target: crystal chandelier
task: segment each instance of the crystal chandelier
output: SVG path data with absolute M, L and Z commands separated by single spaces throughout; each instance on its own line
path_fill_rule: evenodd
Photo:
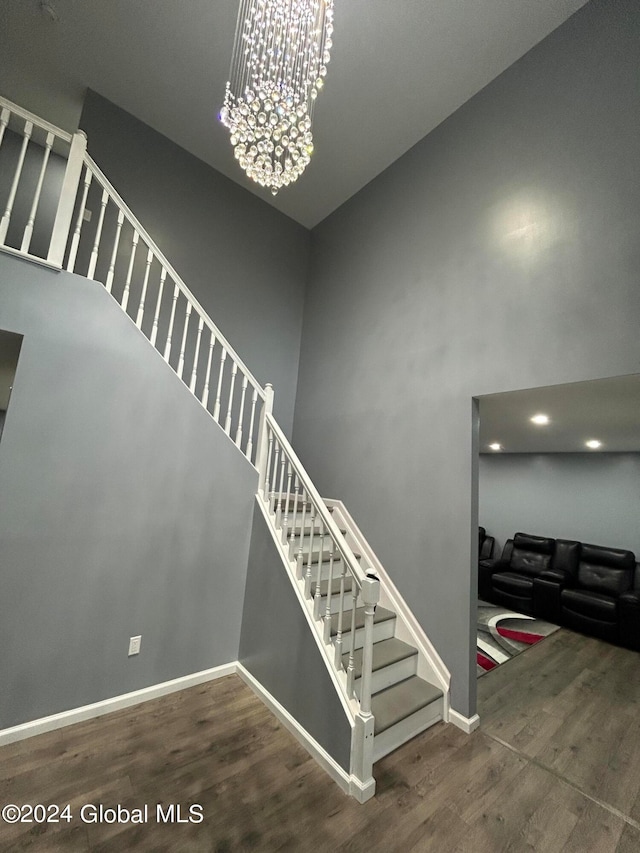
M 333 21 L 333 0 L 240 0 L 240 5 L 230 72 L 220 119 L 229 130 L 235 157 L 249 177 L 276 195 L 279 189 L 297 180 L 308 164 L 313 150 L 312 120 L 314 103 L 324 84 L 332 43 Z

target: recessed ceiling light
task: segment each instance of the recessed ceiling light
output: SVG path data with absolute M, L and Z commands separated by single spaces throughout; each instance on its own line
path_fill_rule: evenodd
M 602 442 L 594 439 L 595 440 L 590 440 L 585 442 L 586 446 L 590 448 L 591 449 L 597 449 L 601 447 L 602 446 Z
M 489 448 L 494 451 L 499 451 L 503 449 L 501 444 L 497 443 L 493 443 L 489 445 Z
M 544 425 L 549 424 L 550 420 L 549 416 L 542 414 L 537 414 L 529 419 L 534 423 L 538 425 Z

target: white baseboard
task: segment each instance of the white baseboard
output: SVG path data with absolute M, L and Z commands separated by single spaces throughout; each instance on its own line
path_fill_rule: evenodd
M 241 678 L 346 794 L 350 795 L 360 802 L 364 802 L 372 796 L 371 785 L 376 786 L 373 778 L 365 785 L 345 771 L 326 751 L 256 679 L 241 663 L 235 661 L 224 665 L 192 674 L 95 703 L 31 721 L 0 731 L 0 747 L 5 745 L 85 721 L 229 675 L 236 674 Z
M 237 673 L 280 721 L 285 727 L 339 786 L 346 794 L 350 794 L 358 799 L 363 795 L 355 788 L 360 784 L 346 772 L 327 752 L 255 678 L 241 663 L 237 663 Z
M 363 804 L 373 797 L 375 794 L 376 783 L 374 778 L 372 777 L 364 784 L 359 780 L 351 776 L 349 794 L 357 800 L 361 804 Z
M 449 710 L 449 722 L 466 733 L 469 734 L 476 730 L 480 724 L 480 719 L 478 714 L 475 714 L 471 717 L 466 717 L 451 708 Z
M 98 702 L 35 720 L 9 728 L 0 731 L 0 746 L 8 744 L 94 718 L 159 697 L 229 675 L 237 673 L 237 662 L 230 663 L 182 677 Z

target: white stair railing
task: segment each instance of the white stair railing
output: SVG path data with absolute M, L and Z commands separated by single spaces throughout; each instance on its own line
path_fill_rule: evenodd
M 4 175 L 9 177 L 0 205 L 0 247 L 39 262 L 45 262 L 60 269 L 72 217 L 75 197 L 86 147 L 86 136 L 80 131 L 72 135 L 0 96 L 0 164 Z
M 290 444 L 270 412 L 271 393 L 268 385 L 264 419 L 261 425 L 259 460 L 259 493 L 267 508 L 269 517 L 292 561 L 299 581 L 304 582 L 304 593 L 308 599 L 313 593 L 313 616 L 321 628 L 323 640 L 328 647 L 331 642 L 333 624 L 337 621 L 337 631 L 333 640 L 335 668 L 346 672 L 347 698 L 357 701 L 354 684 L 356 639 L 356 611 L 360 604 L 364 607 L 363 620 L 361 693 L 355 720 L 351 773 L 365 789 L 372 781 L 374 720 L 371 709 L 374 610 L 380 596 L 380 583 L 376 577 L 369 576 L 352 551 Z M 326 601 L 323 607 L 321 590 L 326 583 Z M 351 604 L 347 603 L 347 580 L 351 591 Z M 348 664 L 344 667 L 344 657 L 348 654 Z M 334 581 L 338 581 L 337 590 L 333 590 Z
M 257 419 L 266 399 L 264 390 L 92 158 L 86 153 L 84 174 L 75 211 L 75 222 L 66 254 L 65 269 L 100 281 L 178 375 L 250 462 L 255 463 L 257 448 L 255 437 Z M 90 197 L 93 208 L 90 219 L 86 213 Z

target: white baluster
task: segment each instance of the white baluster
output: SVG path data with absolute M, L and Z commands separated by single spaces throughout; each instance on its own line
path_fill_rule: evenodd
M 201 315 L 198 323 L 196 344 L 193 362 L 193 368 L 189 387 L 191 392 L 195 394 L 195 391 L 197 379 L 197 370 L 202 332 L 204 323 L 204 319 Z
M 324 551 L 324 541 L 326 533 L 323 522 L 320 523 L 320 550 L 316 573 L 316 587 L 314 593 L 314 606 L 313 610 L 314 614 L 314 619 L 320 619 L 321 613 L 321 580 Z M 331 544 L 331 555 L 333 552 L 333 541 Z M 329 580 L 329 594 L 330 592 L 331 577 Z
M 221 402 L 221 392 L 224 368 L 227 353 L 225 347 L 223 347 L 220 358 L 220 364 L 217 389 L 213 416 L 215 421 L 219 424 L 219 418 Z
M 106 208 L 108 201 L 108 194 L 106 190 L 103 190 L 101 198 L 100 210 L 93 247 L 90 258 L 89 267 L 87 273 L 87 278 L 92 279 L 94 275 L 96 267 L 100 242 L 103 226 Z
M 25 121 L 23 140 L 6 207 L 0 223 L 0 244 L 4 244 L 8 229 L 12 213 L 18 186 L 23 167 L 27 149 L 33 130 L 33 123 L 29 121 Z
M 234 389 L 237 372 L 237 364 L 234 360 L 233 364 L 229 394 L 229 399 L 227 412 L 225 422 L 225 431 L 227 435 L 230 435 L 231 423 L 231 414 L 232 410 Z
M 294 560 L 296 553 L 296 527 L 298 506 L 299 488 L 299 481 L 296 474 L 294 481 L 294 496 L 292 532 L 289 544 L 289 558 Z M 300 539 L 302 536 L 302 531 L 300 534 Z
M 210 334 L 210 338 L 206 370 L 203 394 L 202 403 L 206 410 L 207 407 L 210 387 L 210 375 L 212 360 L 213 349 L 214 349 L 216 339 L 214 334 L 211 330 Z
M 105 285 L 107 292 L 111 294 L 114 277 L 115 266 L 121 233 L 124 220 L 124 213 L 119 209 L 117 219 L 116 232 L 107 275 Z
M 355 583 L 355 579 L 352 579 L 352 602 L 351 629 L 350 650 L 347 669 L 347 690 L 350 697 L 354 697 L 354 676 L 355 666 L 354 662 L 355 646 L 356 615 L 357 603 L 357 589 Z
M 344 608 L 346 569 L 346 563 L 343 554 L 340 554 L 341 564 L 341 570 L 339 600 L 337 626 L 337 634 L 334 642 L 335 652 L 335 667 L 345 669 L 342 658 L 343 652 L 342 646 L 343 644 L 343 630 Z
M 83 192 L 81 203 L 78 211 L 76 225 L 72 239 L 69 255 L 66 267 L 67 271 L 74 271 L 75 264 L 84 220 L 84 216 L 89 188 L 92 180 L 92 173 L 87 165 L 85 171 Z
M 240 447 L 242 436 L 243 419 L 244 415 L 245 399 L 248 382 L 248 378 L 244 374 L 242 385 L 241 401 L 238 425 L 236 432 L 235 443 L 237 447 Z
M 289 537 L 289 507 L 291 498 L 292 468 L 290 463 L 287 464 L 287 488 L 284 508 L 284 518 L 282 524 L 282 540 L 283 544 L 286 544 Z
M 163 356 L 166 362 L 169 363 L 172 343 L 172 336 L 176 310 L 176 307 L 179 294 L 179 289 L 177 283 L 174 283 L 174 290 L 172 298 L 172 304 L 168 332 Z
M 45 173 L 54 139 L 54 134 L 50 131 L 47 135 L 43 154 L 43 158 L 33 201 L 23 236 L 21 247 L 21 252 L 28 252 L 32 237 L 37 209 L 39 204 Z
M 159 316 L 161 305 L 164 287 L 167 275 L 167 272 L 163 265 L 161 270 L 158 294 L 156 302 L 156 306 L 153 319 L 152 330 L 150 338 L 150 342 L 154 347 L 157 339 L 159 320 Z
M 335 544 L 332 538 L 329 559 L 329 571 L 327 597 L 323 627 L 324 639 L 325 643 L 329 643 L 330 641 L 332 610 L 332 587 L 334 567 L 335 549 Z
M 307 556 L 307 562 L 304 580 L 304 592 L 306 598 L 310 597 L 311 591 L 311 578 L 312 572 L 311 568 L 313 557 L 313 547 L 315 530 L 316 512 L 315 504 L 312 503 L 311 507 L 310 520 L 311 524 L 309 540 L 309 548 Z M 319 559 L 321 559 L 321 552 Z M 322 525 L 320 529 L 322 530 Z
M 8 124 L 11 114 L 8 108 L 4 107 L 0 112 L 0 144 L 1 146 L 4 135 L 5 130 Z
M 249 431 L 245 455 L 251 463 L 253 446 L 253 436 L 255 420 L 255 412 L 258 394 L 257 388 L 254 388 L 252 396 L 251 413 L 249 424 Z
M 178 377 L 182 379 L 185 357 L 186 342 L 192 309 L 192 303 L 187 298 L 187 304 L 184 328 L 183 329 L 183 334 L 181 343 L 177 373 Z
M 282 454 L 280 466 L 280 474 L 278 490 L 276 501 L 276 519 L 275 524 L 276 528 L 280 528 L 282 517 L 282 507 L 283 493 L 284 475 L 286 463 L 284 448 L 282 448 Z
M 267 426 L 266 430 L 268 447 L 267 456 L 263 498 L 264 496 L 265 503 L 269 504 L 269 497 L 270 479 L 269 479 L 274 437 L 272 430 Z
M 130 292 L 130 287 L 135 259 L 139 238 L 138 232 L 134 228 L 132 243 L 132 248 L 128 268 L 121 306 L 126 313 Z
M 298 549 L 296 557 L 296 578 L 301 579 L 303 575 L 304 565 L 304 556 L 303 552 L 304 544 L 305 527 L 307 507 L 307 497 L 303 487 L 301 491 L 302 508 L 301 531 L 298 541 Z
M 279 442 L 276 445 L 274 463 L 272 473 L 272 489 L 270 499 L 270 505 L 269 509 L 271 514 L 275 513 L 276 493 L 276 487 L 279 465 L 280 450 L 281 450 Z
M 136 319 L 136 326 L 141 330 L 144 312 L 147 291 L 151 265 L 154 257 L 152 250 L 149 247 L 146 260 L 145 271 L 141 296 Z

